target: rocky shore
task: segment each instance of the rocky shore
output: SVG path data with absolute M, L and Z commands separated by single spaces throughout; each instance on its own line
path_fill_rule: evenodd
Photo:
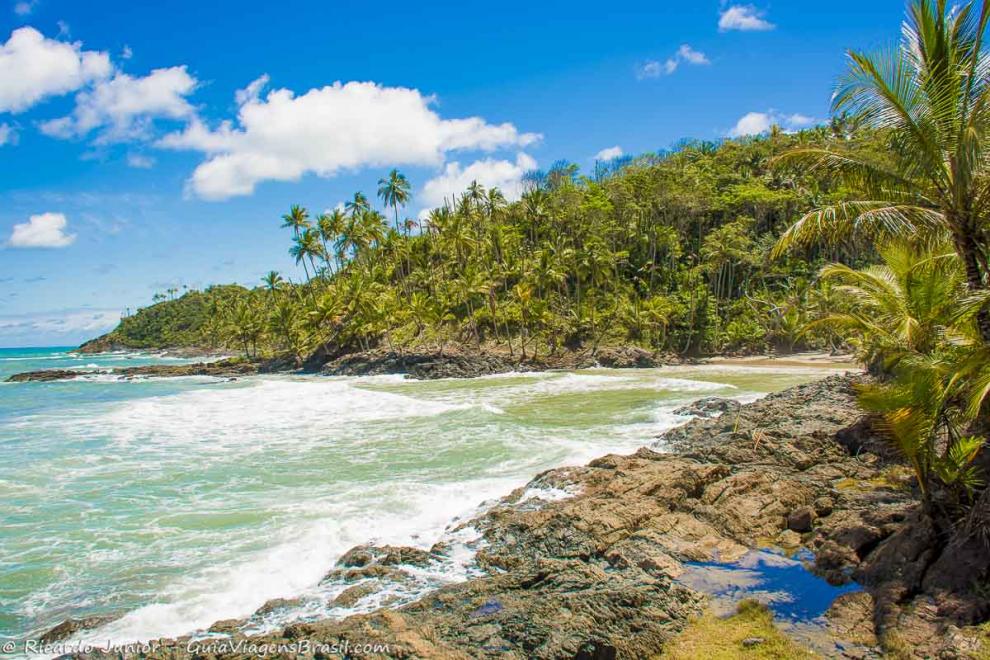
M 204 376 L 233 377 L 264 373 L 317 373 L 336 376 L 361 376 L 391 374 L 403 374 L 422 380 L 449 378 L 471 378 L 515 371 L 545 371 L 555 369 L 576 369 L 600 366 L 610 368 L 648 368 L 682 362 L 676 357 L 653 353 L 637 347 L 609 347 L 594 353 L 590 350 L 563 352 L 557 355 L 536 358 L 516 356 L 503 352 L 474 351 L 454 348 L 445 352 L 400 352 L 377 350 L 348 354 L 325 361 L 314 357 L 301 366 L 289 360 L 249 360 L 238 358 L 182 365 L 150 365 L 138 367 L 116 368 L 111 371 L 98 369 L 78 370 L 43 370 L 16 374 L 8 378 L 8 382 L 50 382 L 108 373 L 122 378 Z
M 340 619 L 293 622 L 264 635 L 245 636 L 268 617 L 300 604 L 292 601 L 271 601 L 248 620 L 219 622 L 211 632 L 229 636 L 230 645 L 190 652 L 189 639 L 163 640 L 152 657 L 251 657 L 236 642 L 275 645 L 360 643 L 387 644 L 389 651 L 362 657 L 439 658 L 648 658 L 657 656 L 710 602 L 681 579 L 694 562 L 734 563 L 760 547 L 792 552 L 804 547 L 814 552 L 813 570 L 836 584 L 856 580 L 863 588 L 838 598 L 827 614 L 823 634 L 829 655 L 864 658 L 891 652 L 906 657 L 964 657 L 981 652 L 982 634 L 975 626 L 990 617 L 986 595 L 990 553 L 980 539 L 960 531 L 950 538 L 938 538 L 919 512 L 910 481 L 855 404 L 855 375 L 800 386 L 741 408 L 708 400 L 693 411 L 701 416 L 630 456 L 605 456 L 585 466 L 547 471 L 469 521 L 456 523 L 449 532 L 475 534 L 474 577 L 427 593 L 412 602 L 387 606 L 395 585 L 415 581 L 426 569 L 441 570 L 450 562 L 451 546 L 441 542 L 428 549 L 361 546 L 343 555 L 324 580 L 348 587 L 336 596 L 347 607 L 377 602 L 385 607 Z
M 109 369 L 50 369 L 14 374 L 8 378 L 6 382 L 48 382 L 68 380 L 95 375 L 111 375 L 122 379 L 156 377 L 176 377 L 205 376 L 230 378 L 277 371 L 275 365 L 238 359 L 224 359 L 219 361 L 179 365 L 165 365 L 161 364 Z

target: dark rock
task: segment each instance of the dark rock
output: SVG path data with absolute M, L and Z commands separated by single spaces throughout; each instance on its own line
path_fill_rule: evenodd
M 6 382 L 47 382 L 65 380 L 70 380 L 86 373 L 74 370 L 65 370 L 53 369 L 20 373 L 7 377 Z
M 500 356 L 484 354 L 448 355 L 413 353 L 385 353 L 371 352 L 345 355 L 326 364 L 322 369 L 322 373 L 329 375 L 361 376 L 366 375 L 405 374 L 417 379 L 424 380 L 447 378 L 471 378 L 513 371 L 521 366 Z
M 679 408 L 674 411 L 674 415 L 689 416 L 693 416 L 703 418 L 714 418 L 726 413 L 735 412 L 741 408 L 741 404 L 735 400 L 713 397 L 701 399 L 683 407 Z
M 366 545 L 356 546 L 340 557 L 337 563 L 338 566 L 350 568 L 368 566 L 374 563 L 383 566 L 410 565 L 422 567 L 428 565 L 432 558 L 431 552 L 417 548 L 402 546 L 377 546 L 368 544 Z
M 208 632 L 212 633 L 230 635 L 234 635 L 238 633 L 240 628 L 244 623 L 244 621 L 236 619 L 227 619 L 216 622 L 208 628 Z
M 368 583 L 364 583 L 349 587 L 339 594 L 332 602 L 332 606 L 347 609 L 352 608 L 359 601 L 366 596 L 376 592 L 377 590 L 373 584 Z
M 225 377 L 254 374 L 278 370 L 278 364 L 251 361 L 235 358 L 206 363 L 199 363 L 180 365 L 167 365 L 161 364 L 99 370 L 45 370 L 15 374 L 7 379 L 8 382 L 44 382 L 70 379 L 101 374 L 108 374 L 122 378 L 149 377 L 177 377 L 202 376 Z
M 39 642 L 44 645 L 65 640 L 78 632 L 86 630 L 94 629 L 118 619 L 120 615 L 104 615 L 79 618 L 69 618 L 45 632 L 39 638 Z
M 765 638 L 757 637 L 751 637 L 742 640 L 742 645 L 747 648 L 758 646 L 765 643 Z
M 298 598 L 289 599 L 279 598 L 269 600 L 265 603 L 255 612 L 255 616 L 264 616 L 273 612 L 299 606 L 302 602 L 302 600 Z
M 660 355 L 639 347 L 631 346 L 627 347 L 609 348 L 600 349 L 594 357 L 600 366 L 608 368 L 654 368 L 664 365 L 664 360 Z
M 816 514 L 814 508 L 807 506 L 797 508 L 789 514 L 787 518 L 787 528 L 798 533 L 806 533 L 812 531 Z
M 827 517 L 834 511 L 835 503 L 832 497 L 824 496 L 816 499 L 813 504 L 815 512 L 818 517 Z

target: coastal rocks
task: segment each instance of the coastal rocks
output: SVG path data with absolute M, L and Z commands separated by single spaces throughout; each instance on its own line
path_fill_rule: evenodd
M 80 618 L 71 618 L 66 620 L 50 629 L 41 635 L 38 640 L 42 645 L 46 645 L 65 640 L 78 632 L 97 628 L 118 619 L 120 615 L 103 615 Z
M 72 370 L 51 369 L 31 372 L 27 372 L 15 374 L 6 379 L 6 382 L 48 382 L 72 379 L 84 374 L 83 372 Z
M 361 568 L 376 564 L 384 566 L 408 565 L 422 567 L 427 565 L 432 559 L 431 553 L 421 549 L 404 546 L 378 546 L 369 544 L 354 547 L 343 555 L 337 562 L 337 567 L 350 568 Z
M 254 614 L 256 616 L 265 616 L 283 610 L 299 606 L 303 600 L 296 598 L 292 599 L 276 598 L 265 602 Z
M 507 372 L 516 369 L 517 365 L 499 356 L 482 354 L 464 355 L 446 355 L 411 353 L 400 354 L 391 352 L 383 353 L 371 352 L 345 355 L 330 362 L 322 367 L 321 372 L 326 375 L 345 376 L 358 376 L 396 374 L 406 374 L 414 378 L 422 380 L 449 378 L 471 378 Z
M 791 512 L 787 518 L 787 528 L 792 531 L 799 533 L 806 533 L 812 531 L 813 525 L 817 515 L 814 508 L 807 506 L 803 506 Z
M 596 355 L 596 360 L 599 365 L 606 368 L 654 368 L 670 362 L 658 354 L 636 346 L 610 348 L 602 348 Z
M 306 369 L 336 376 L 356 376 L 402 374 L 421 380 L 448 378 L 473 378 L 515 371 L 521 372 L 601 367 L 610 368 L 655 368 L 675 361 L 673 357 L 659 355 L 638 347 L 606 347 L 594 353 L 590 350 L 565 351 L 554 355 L 542 355 L 537 358 L 460 348 L 451 348 L 444 352 L 399 352 L 379 350 L 347 354 L 330 358 L 324 362 L 325 350 L 319 352 L 306 361 Z
M 195 376 L 232 377 L 256 374 L 273 370 L 271 365 L 263 363 L 236 358 L 204 363 L 199 363 L 180 365 L 148 365 L 107 370 L 43 370 L 16 374 L 8 378 L 6 382 L 47 382 L 65 380 L 97 375 L 108 375 L 124 379 L 154 377 L 184 377 Z
M 715 397 L 711 397 L 701 399 L 681 408 L 674 410 L 673 414 L 681 416 L 691 416 L 703 418 L 713 418 L 728 413 L 737 411 L 741 408 L 741 404 L 734 400 Z
M 865 596 L 849 596 L 832 606 L 830 630 L 853 657 L 869 657 L 873 637 L 886 645 L 902 639 L 921 656 L 935 657 L 956 642 L 961 621 L 939 604 L 948 600 L 929 579 L 941 551 L 937 531 L 925 525 L 910 491 L 889 487 L 842 489 L 844 482 L 880 483 L 885 460 L 877 454 L 852 452 L 838 437 L 855 427 L 859 444 L 866 446 L 869 431 L 855 402 L 857 377 L 835 377 L 767 397 L 724 418 L 696 419 L 662 437 L 655 450 L 644 448 L 629 456 L 608 455 L 583 466 L 550 470 L 450 533 L 470 528 L 481 535 L 470 580 L 445 585 L 400 606 L 333 620 L 294 623 L 275 633 L 250 638 L 251 642 L 275 644 L 304 639 L 316 644 L 346 640 L 388 644 L 388 651 L 362 657 L 527 658 L 652 658 L 705 607 L 705 597 L 675 579 L 694 562 L 734 562 L 771 538 L 795 544 L 805 539 L 816 552 L 816 569 L 838 584 L 854 577 L 866 588 Z M 373 588 L 406 580 L 418 563 L 435 563 L 435 556 L 414 548 L 360 546 L 346 553 L 327 578 L 342 586 L 339 606 L 368 605 Z M 553 488 L 569 494 L 530 507 L 524 493 Z M 160 657 L 188 656 L 179 642 L 161 652 Z

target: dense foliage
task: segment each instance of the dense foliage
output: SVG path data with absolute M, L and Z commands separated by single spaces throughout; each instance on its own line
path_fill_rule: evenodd
M 873 54 L 850 52 L 849 73 L 834 96 L 834 112 L 849 112 L 879 136 L 878 151 L 854 153 L 840 145 L 793 150 L 783 161 L 833 173 L 859 195 L 855 200 L 823 205 L 806 215 L 785 233 L 776 251 L 855 235 L 875 241 L 884 263 L 858 271 L 838 265 L 823 270 L 823 281 L 834 283 L 837 300 L 845 309 L 818 323 L 843 332 L 859 349 L 861 357 L 881 378 L 862 390 L 862 406 L 880 415 L 892 440 L 914 469 L 923 501 L 937 527 L 946 532 L 965 516 L 967 532 L 979 534 L 990 548 L 990 489 L 985 488 L 986 473 L 979 464 L 985 441 L 985 403 L 990 390 L 990 215 L 990 59 L 982 45 L 990 17 L 990 0 L 950 7 L 945 0 L 918 0 L 910 5 L 899 47 Z
M 148 348 L 219 346 L 216 342 L 211 342 L 208 328 L 212 317 L 240 298 L 249 294 L 248 289 L 235 285 L 212 286 L 203 291 L 191 290 L 178 297 L 178 290 L 171 290 L 166 294 L 156 294 L 154 304 L 133 314 L 124 316 L 116 329 L 98 340 L 101 346 L 111 347 Z
M 818 267 L 828 258 L 857 259 L 855 244 L 810 249 L 787 259 L 771 260 L 774 243 L 792 220 L 815 204 L 845 198 L 831 175 L 770 166 L 775 156 L 798 147 L 870 148 L 876 139 L 838 119 L 830 126 L 788 135 L 776 130 L 762 137 L 716 143 L 688 142 L 673 150 L 600 165 L 591 177 L 580 176 L 576 166 L 560 162 L 547 171 L 530 173 L 522 199 L 509 204 L 500 191 L 473 184 L 461 196 L 419 220 L 401 219 L 400 212 L 409 198 L 409 183 L 395 170 L 380 183 L 383 214 L 360 192 L 342 209 L 315 217 L 296 206 L 282 220 L 291 235 L 291 253 L 307 279 L 293 285 L 273 270 L 258 289 L 186 294 L 178 302 L 198 305 L 194 318 L 181 328 L 172 327 L 160 303 L 127 320 L 118 332 L 146 341 L 155 335 L 136 327 L 158 328 L 158 337 L 241 349 L 249 355 L 289 355 L 301 359 L 323 345 L 337 350 L 422 347 L 441 351 L 448 343 L 499 348 L 524 357 L 578 347 L 627 344 L 676 353 L 748 352 L 834 342 L 829 330 L 802 334 L 807 322 L 831 311 L 829 294 L 812 286 Z

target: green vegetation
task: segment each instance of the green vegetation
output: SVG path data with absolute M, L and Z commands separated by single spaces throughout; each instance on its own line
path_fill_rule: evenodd
M 767 136 L 721 143 L 686 143 L 673 150 L 600 165 L 593 177 L 581 177 L 574 165 L 559 162 L 546 172 L 532 172 L 521 200 L 508 203 L 500 191 L 472 184 L 464 194 L 420 220 L 401 220 L 400 211 L 409 199 L 409 183 L 395 170 L 380 182 L 379 195 L 391 218 L 374 209 L 369 199 L 359 192 L 341 209 L 314 217 L 304 208 L 294 205 L 282 220 L 291 235 L 291 257 L 303 268 L 304 282 L 290 283 L 273 271 L 258 289 L 218 297 L 217 311 L 190 341 L 239 349 L 250 355 L 287 355 L 301 360 L 320 348 L 341 351 L 381 348 L 441 351 L 449 344 L 497 349 L 525 359 L 580 347 L 594 350 L 603 345 L 639 345 L 655 351 L 696 354 L 837 345 L 832 330 L 801 332 L 808 322 L 832 311 L 829 293 L 812 286 L 819 267 L 832 258 L 865 265 L 870 253 L 855 245 L 805 249 L 799 256 L 773 261 L 769 252 L 795 214 L 820 200 L 843 199 L 847 193 L 831 176 L 770 167 L 776 155 L 796 148 L 842 144 L 872 149 L 877 138 L 839 118 L 830 126 L 786 136 L 777 129 Z
M 792 246 L 829 242 L 852 236 L 873 240 L 884 263 L 857 271 L 840 264 L 821 271 L 843 312 L 830 314 L 810 325 L 842 331 L 881 380 L 862 389 L 862 406 L 881 415 L 894 443 L 913 468 L 923 502 L 939 528 L 946 529 L 968 515 L 984 483 L 975 463 L 986 441 L 976 433 L 990 386 L 990 303 L 987 228 L 990 210 L 990 59 L 982 49 L 990 10 L 988 0 L 949 9 L 945 1 L 918 0 L 911 5 L 899 48 L 872 55 L 850 52 L 850 71 L 834 97 L 834 112 L 848 112 L 881 138 L 875 153 L 834 146 L 791 151 L 780 160 L 832 173 L 864 201 L 844 202 L 809 212 L 783 235 L 774 252 L 780 255 Z M 980 521 L 977 527 L 990 530 L 990 521 Z
M 764 605 L 752 600 L 744 600 L 739 604 L 737 613 L 725 619 L 709 614 L 691 622 L 681 634 L 666 645 L 658 660 L 734 660 L 738 658 L 749 658 L 767 660 L 786 660 L 818 657 L 817 655 L 793 642 L 776 628 L 773 622 L 773 614 Z
M 509 203 L 500 191 L 473 183 L 461 195 L 417 220 L 400 218 L 410 199 L 411 184 L 395 169 L 378 182 L 384 214 L 361 192 L 338 210 L 315 216 L 295 205 L 281 220 L 291 234 L 291 254 L 306 280 L 293 284 L 273 270 L 259 288 L 218 287 L 154 305 L 125 320 L 113 335 L 129 346 L 201 345 L 240 350 L 249 357 L 305 358 L 372 349 L 444 351 L 447 346 L 503 351 L 522 359 L 608 345 L 638 345 L 654 351 L 687 354 L 851 346 L 880 381 L 862 392 L 863 405 L 883 418 L 894 442 L 913 468 L 926 507 L 951 521 L 966 514 L 984 486 L 975 464 L 985 441 L 978 431 L 990 385 L 990 152 L 990 61 L 983 49 L 990 0 L 950 9 L 945 0 L 913 2 L 899 47 L 872 55 L 850 52 L 850 71 L 835 93 L 832 124 L 788 136 L 776 128 L 763 136 L 719 143 L 687 142 L 672 150 L 598 164 L 590 177 L 565 161 L 528 175 L 522 199 Z
M 122 347 L 140 349 L 150 349 L 170 347 L 221 347 L 217 333 L 210 330 L 216 325 L 215 319 L 220 309 L 224 309 L 237 300 L 250 294 L 245 288 L 234 285 L 208 287 L 205 291 L 189 291 L 180 297 L 175 297 L 179 290 L 174 289 L 165 294 L 156 294 L 153 305 L 140 310 L 135 314 L 123 317 L 114 331 L 90 343 L 97 349 Z

